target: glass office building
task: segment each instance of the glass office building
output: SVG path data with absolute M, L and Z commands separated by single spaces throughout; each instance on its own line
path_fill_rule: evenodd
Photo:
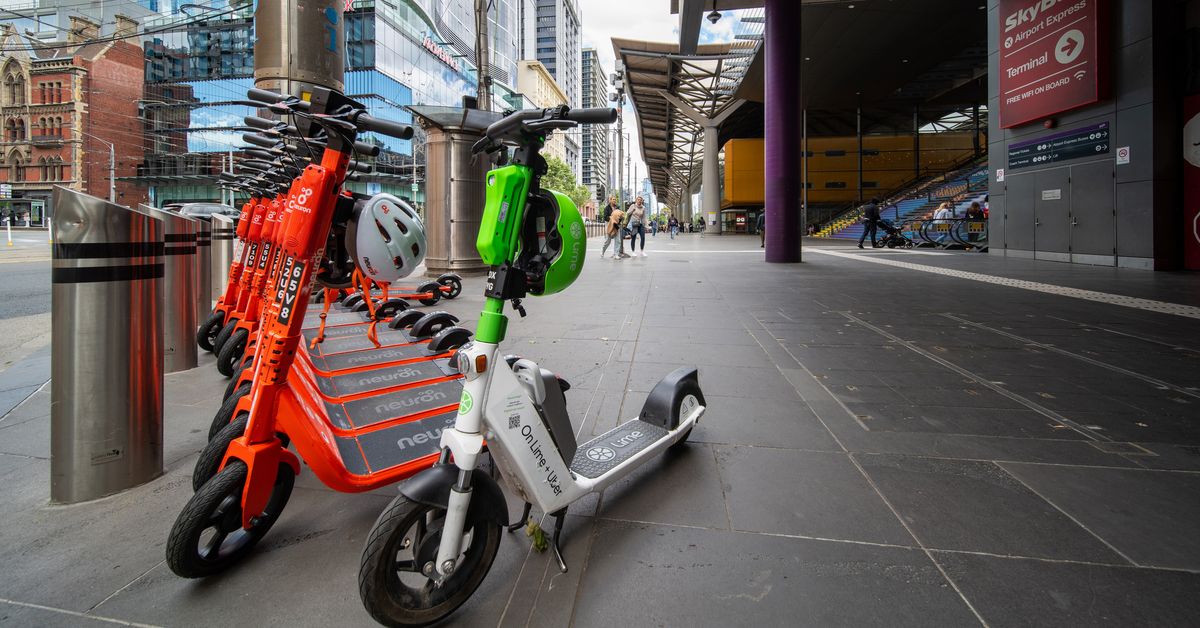
M 242 117 L 255 114 L 252 108 L 236 104 L 253 84 L 255 36 L 251 4 L 206 21 L 157 32 L 158 28 L 180 19 L 180 15 L 160 18 L 153 36 L 145 38 L 146 86 L 143 113 L 147 125 L 146 158 L 138 178 L 151 187 L 155 205 L 173 201 L 214 200 L 222 197 L 215 180 L 242 143 Z M 345 16 L 346 50 L 345 93 L 366 105 L 372 115 L 408 123 L 412 117 L 403 107 L 412 104 L 460 106 L 464 95 L 476 95 L 478 81 L 470 52 L 474 39 L 473 0 L 398 0 L 391 2 L 356 0 Z M 376 171 L 347 187 L 369 193 L 388 191 L 422 204 L 422 193 L 411 191 L 414 181 L 423 189 L 423 139 L 421 132 L 411 142 L 370 135 L 361 139 L 383 146 Z M 518 53 L 518 12 L 515 0 L 497 0 L 490 14 L 490 37 L 494 45 L 491 70 L 496 82 L 496 108 L 504 108 L 522 101 L 506 84 L 515 73 L 515 59 Z

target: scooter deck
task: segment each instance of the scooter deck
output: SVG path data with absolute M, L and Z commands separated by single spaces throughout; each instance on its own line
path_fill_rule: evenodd
M 347 470 L 358 475 L 375 473 L 439 454 L 441 432 L 455 423 L 457 411 L 447 412 L 350 437 L 337 437 L 338 450 Z
M 346 333 L 331 338 L 327 334 L 323 341 L 309 350 L 310 355 L 318 355 L 327 356 L 335 354 L 407 344 L 411 344 L 422 340 L 412 336 L 405 330 L 391 330 L 382 324 L 377 331 L 378 346 L 367 335 L 367 326 L 359 326 L 358 334 Z M 304 336 L 307 347 L 311 345 L 311 341 L 317 336 L 317 330 L 304 330 Z
M 358 323 L 370 322 L 369 313 L 365 312 L 339 311 L 332 309 L 327 313 L 326 322 L 327 327 L 353 324 Z M 306 313 L 303 326 L 305 329 L 312 328 L 317 328 L 321 322 L 320 316 L 321 312 L 320 308 L 310 308 L 310 311 Z
M 571 471 L 578 475 L 591 479 L 597 478 L 666 436 L 669 432 L 661 427 L 635 418 L 585 443 L 579 445 L 570 467 Z
M 330 398 L 347 397 L 419 382 L 451 376 L 457 374 L 449 366 L 449 359 L 439 359 L 411 363 L 402 365 L 387 365 L 346 374 L 314 377 L 317 388 L 323 396 Z
M 333 427 L 349 431 L 396 420 L 401 417 L 424 413 L 457 405 L 463 385 L 461 378 L 428 383 L 386 393 L 344 402 L 323 401 L 327 415 Z
M 306 351 L 304 355 L 317 375 L 329 376 L 338 372 L 390 363 L 427 360 L 435 355 L 428 350 L 429 341 L 421 341 L 410 344 L 403 344 L 325 355 Z

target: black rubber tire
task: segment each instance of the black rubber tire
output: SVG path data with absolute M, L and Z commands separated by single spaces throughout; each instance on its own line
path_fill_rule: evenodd
M 694 424 L 693 427 L 689 427 L 684 433 L 680 439 L 667 448 L 667 449 L 672 451 L 680 449 L 684 446 L 690 436 L 694 427 Z
M 195 493 L 181 512 L 171 529 L 166 545 L 166 563 L 177 576 L 188 578 L 207 577 L 224 571 L 245 557 L 269 530 L 279 517 L 286 505 L 294 485 L 294 472 L 287 463 L 280 463 L 273 491 L 266 508 L 259 521 L 248 530 L 241 528 L 240 498 L 247 476 L 247 467 L 241 460 L 232 460 L 221 471 Z M 217 547 L 201 549 L 199 545 L 206 530 L 214 528 L 219 532 L 208 541 L 219 540 Z M 234 541 L 226 551 L 221 551 L 229 541 Z
M 250 414 L 243 412 L 234 420 L 225 424 L 201 451 L 194 467 L 192 478 L 192 485 L 193 491 L 199 491 L 207 481 L 213 478 L 219 471 L 220 465 L 231 442 L 244 434 Z
M 221 311 L 213 311 L 209 316 L 199 327 L 196 336 L 196 341 L 198 346 L 206 351 L 212 352 L 214 349 L 214 342 L 224 325 L 224 319 L 225 313 Z
M 251 383 L 246 383 L 239 387 L 228 397 L 224 401 L 214 416 L 209 428 L 208 437 L 210 441 L 223 429 L 232 421 L 239 400 L 250 392 L 251 387 Z
M 218 355 L 216 365 L 219 372 L 226 377 L 231 377 L 239 368 L 249 337 L 249 332 L 243 328 L 234 333 L 222 347 Z
M 245 370 L 252 367 L 252 362 L 243 362 L 241 369 L 239 372 L 238 376 L 232 377 L 226 386 L 223 396 L 223 401 L 226 400 L 234 393 L 240 379 L 240 373 Z
M 427 293 L 432 295 L 428 298 L 419 299 L 419 302 L 427 306 L 431 306 L 436 304 L 440 300 L 441 296 L 440 284 L 436 282 L 429 282 L 418 287 L 416 291 L 418 293 Z
M 424 626 L 440 621 L 452 613 L 470 598 L 488 573 L 495 559 L 501 535 L 501 525 L 485 520 L 474 523 L 472 541 L 455 572 L 438 588 L 426 579 L 423 587 L 415 588 L 401 582 L 397 573 L 397 559 L 401 551 L 412 557 L 416 570 L 420 570 L 414 552 L 407 552 L 408 548 L 432 548 L 435 553 L 440 531 L 424 530 L 425 541 L 408 538 L 408 533 L 419 521 L 425 521 L 429 512 L 445 511 L 441 508 L 413 502 L 402 495 L 392 501 L 379 517 L 369 533 L 360 564 L 359 581 L 360 597 L 368 613 L 378 622 L 387 626 Z M 419 573 L 409 573 L 408 577 L 419 581 L 424 577 Z M 444 516 L 433 522 L 444 521 Z
M 450 286 L 450 291 L 441 293 L 441 298 L 450 300 L 454 299 L 461 294 L 462 288 L 461 280 L 455 276 L 451 276 L 443 275 L 437 279 L 438 283 L 444 286 Z
M 357 292 L 348 296 L 340 302 L 343 307 L 350 309 L 362 302 L 364 299 L 362 292 Z
M 236 325 L 239 320 L 235 318 L 229 320 L 216 336 L 213 342 L 213 352 L 219 354 L 224 345 L 232 335 L 236 329 Z

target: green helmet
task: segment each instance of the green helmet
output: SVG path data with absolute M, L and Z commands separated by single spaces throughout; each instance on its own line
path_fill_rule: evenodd
M 583 221 L 573 201 L 565 195 L 555 191 L 546 191 L 538 195 L 530 195 L 526 211 L 526 226 L 522 234 L 520 264 L 526 271 L 529 282 L 529 293 L 535 296 L 542 296 L 563 291 L 581 274 L 585 260 L 586 238 Z

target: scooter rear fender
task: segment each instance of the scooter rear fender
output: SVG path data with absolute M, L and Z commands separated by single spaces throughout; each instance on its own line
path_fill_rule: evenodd
M 707 405 L 698 383 L 698 370 L 694 367 L 681 367 L 672 372 L 657 383 L 648 396 L 638 417 L 643 421 L 670 430 L 677 428 L 684 417 L 680 416 L 681 401 L 688 395 L 693 395 L 701 406 Z
M 459 468 L 452 464 L 437 464 L 415 475 L 400 486 L 400 493 L 411 500 L 427 505 L 443 508 L 447 508 L 451 489 L 457 481 Z M 475 469 L 472 473 L 472 494 L 467 513 L 467 520 L 473 522 L 485 520 L 492 521 L 502 526 L 508 525 L 508 510 L 505 496 L 498 485 L 488 473 Z

